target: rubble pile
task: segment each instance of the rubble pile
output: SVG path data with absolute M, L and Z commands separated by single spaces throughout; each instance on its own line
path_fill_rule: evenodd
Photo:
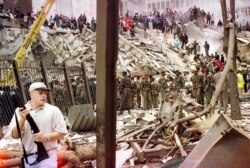
M 222 39 L 223 37 L 223 33 L 209 28 L 203 28 L 203 29 L 194 25 L 192 22 L 190 22 L 186 24 L 187 30 L 187 34 L 188 36 L 191 40 L 192 41 L 196 40 L 201 46 L 202 53 L 206 52 L 205 51 L 204 48 L 204 44 L 206 40 L 210 45 L 210 51 L 211 53 L 218 52 L 222 52 L 222 47 L 223 43 Z
M 96 53 L 96 47 L 95 43 L 96 37 L 95 33 L 85 28 L 82 34 L 73 31 L 50 31 L 45 28 L 41 37 L 32 47 L 33 54 L 37 56 L 43 55 L 43 59 L 52 64 L 61 64 L 65 61 L 70 62 L 70 64 L 78 66 L 82 62 L 84 62 L 90 75 L 93 75 L 95 67 Z M 130 72 L 132 74 L 138 74 L 142 75 L 149 74 L 155 74 L 160 71 L 164 69 L 174 70 L 174 64 L 178 67 L 184 67 L 182 61 L 176 62 L 174 58 L 170 59 L 170 57 L 178 57 L 178 53 L 172 51 L 172 55 L 166 54 L 154 44 L 156 42 L 149 37 L 145 38 L 138 34 L 137 33 L 136 38 L 124 38 L 124 36 L 119 35 L 119 50 L 117 66 L 117 70 L 118 74 L 124 71 Z M 60 36 L 55 36 L 54 33 L 60 33 Z M 45 52 L 38 52 L 43 51 Z
M 165 163 L 170 163 L 171 159 L 175 160 L 178 158 L 181 163 L 193 149 L 201 147 L 197 145 L 203 141 L 203 137 L 210 135 L 208 131 L 213 125 L 217 126 L 221 124 L 215 123 L 220 121 L 222 126 L 227 125 L 223 122 L 228 122 L 231 128 L 231 125 L 245 131 L 249 134 L 250 132 L 248 112 L 250 108 L 248 104 L 242 104 L 244 113 L 242 121 L 236 122 L 229 121 L 225 115 L 219 115 L 217 109 L 214 109 L 215 114 L 209 119 L 199 115 L 204 109 L 204 107 L 195 102 L 191 97 L 182 91 L 168 91 L 172 96 L 162 105 L 160 109 L 146 110 L 131 110 L 131 114 L 125 114 L 117 116 L 117 167 L 150 164 L 155 167 Z M 122 71 L 126 71 L 133 75 L 155 75 L 163 70 L 174 76 L 173 70 L 188 71 L 191 69 L 191 63 L 194 55 L 187 55 L 184 49 L 174 48 L 173 41 L 174 39 L 173 34 L 168 34 L 166 42 L 161 32 L 153 30 L 153 31 L 136 29 L 136 33 L 133 38 L 129 34 L 119 35 L 119 51 L 117 65 L 117 70 L 118 76 Z M 39 38 L 32 45 L 27 57 L 26 62 L 38 60 L 43 60 L 48 65 L 56 65 L 61 64 L 66 61 L 75 66 L 80 66 L 81 62 L 84 62 L 89 76 L 95 76 L 96 46 L 96 34 L 85 28 L 82 34 L 77 31 L 61 29 L 52 30 L 47 28 L 43 28 Z M 63 160 L 61 164 L 78 167 L 95 166 L 95 161 L 88 161 L 96 159 L 96 137 L 94 132 L 84 132 L 80 134 L 73 132 L 64 138 L 64 141 L 58 152 L 59 162 Z M 204 44 L 205 40 L 209 42 L 214 51 L 220 51 L 222 44 L 221 40 L 222 34 L 210 29 L 201 29 L 197 27 L 192 23 L 188 23 L 186 26 L 190 41 L 197 40 L 200 44 Z M 21 32 L 12 30 L 1 31 L 0 36 L 3 40 L 1 42 L 0 55 L 14 55 L 23 40 L 23 36 Z M 11 145 L 7 143 L 1 150 L 16 150 L 14 155 L 8 155 L 4 154 L 6 160 L 0 160 L 0 167 L 10 163 L 14 166 L 20 165 L 21 149 L 16 148 L 17 144 Z M 249 43 L 241 46 L 240 51 L 246 55 L 241 57 L 248 62 L 249 48 Z M 218 137 L 222 139 L 226 133 L 230 133 L 232 129 L 222 127 L 222 132 L 216 132 L 213 140 Z M 196 115 L 196 119 L 191 119 L 184 122 L 178 122 L 192 115 Z M 211 148 L 214 141 L 209 143 Z
M 130 72 L 132 74 L 149 75 L 153 75 L 163 70 L 173 71 L 174 70 L 179 70 L 181 71 L 190 70 L 190 63 L 192 60 L 193 56 L 187 55 L 183 49 L 177 49 L 172 45 L 174 39 L 173 34 L 167 34 L 167 41 L 164 41 L 163 34 L 156 30 L 147 30 L 146 34 L 142 29 L 135 28 L 136 35 L 132 38 L 128 33 L 124 35 L 119 35 L 119 51 L 117 65 L 117 70 L 118 74 L 124 71 Z M 79 30 L 69 30 L 60 28 L 54 29 L 50 29 L 44 26 L 41 30 L 40 37 L 31 45 L 31 49 L 27 54 L 26 62 L 38 60 L 43 60 L 48 65 L 52 65 L 61 64 L 65 61 L 70 62 L 71 65 L 80 66 L 81 62 L 84 62 L 88 73 L 90 76 L 94 76 L 96 53 L 96 34 L 90 30 L 86 28 L 83 30 L 82 34 L 79 34 Z M 189 42 L 193 42 L 195 40 L 202 45 L 206 39 L 211 44 L 211 48 L 216 51 L 221 48 L 222 42 L 221 40 L 222 34 L 207 28 L 201 29 L 192 23 L 190 22 L 184 26 L 189 37 Z M 1 37 L 3 37 L 2 48 L 0 52 L 2 56 L 13 56 L 22 42 L 25 31 L 15 33 L 17 30 L 9 29 L 11 30 L 6 29 L 1 32 Z M 201 52 L 203 52 L 203 47 L 201 47 Z
M 174 126 L 172 124 L 177 120 L 183 117 L 190 116 L 188 111 L 192 111 L 196 107 L 191 104 L 187 104 L 183 98 L 181 97 L 180 93 L 174 93 L 174 101 L 165 102 L 160 111 L 158 110 L 151 110 L 147 111 L 141 110 L 134 110 L 131 115 L 125 114 L 121 116 L 118 116 L 117 127 L 117 141 L 119 150 L 128 150 L 132 148 L 135 152 L 128 159 L 130 163 L 124 163 L 131 166 L 141 164 L 147 162 L 153 163 L 157 165 L 164 163 L 172 158 L 183 156 L 187 156 L 187 155 L 194 147 L 196 143 L 202 136 L 201 132 L 197 130 L 188 129 L 195 125 L 196 122 L 187 123 Z
M 0 53 L 1 57 L 5 56 L 12 57 L 17 51 L 23 42 L 24 41 L 24 37 L 23 30 L 19 29 L 11 28 L 9 29 L 1 30 L 0 33 Z

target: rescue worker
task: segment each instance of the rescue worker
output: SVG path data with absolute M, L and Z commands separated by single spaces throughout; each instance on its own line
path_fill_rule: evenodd
M 176 73 L 175 82 L 174 80 L 175 84 L 175 90 L 177 91 L 184 88 L 185 86 L 185 81 L 183 77 L 181 76 L 181 72 L 177 70 Z
M 159 93 L 159 89 L 160 91 L 158 83 L 156 82 L 154 78 L 152 78 L 150 89 L 151 98 L 152 102 L 153 108 L 158 108 L 159 100 L 158 102 Z
M 244 85 L 245 84 L 244 79 L 242 74 L 242 70 L 240 68 L 237 72 L 237 86 L 239 94 L 240 99 L 243 95 Z
M 134 37 L 135 35 L 135 23 L 136 22 L 132 21 L 130 32 L 131 37 Z
M 137 89 L 136 96 L 137 104 L 137 108 L 141 108 L 141 98 L 140 87 L 141 79 L 140 81 L 140 76 L 138 76 L 136 82 Z
M 210 46 L 208 42 L 206 40 L 204 45 L 206 56 L 209 56 L 209 50 Z
M 180 35 L 181 47 L 183 50 L 185 46 L 186 49 L 186 45 L 188 42 L 188 37 L 186 33 L 183 33 Z
M 131 77 L 131 89 L 130 104 L 130 108 L 133 109 L 134 109 L 135 105 L 134 100 L 136 99 L 134 99 L 137 93 L 137 85 L 134 79 L 134 77 Z
M 197 51 L 198 43 L 197 44 L 196 39 L 193 44 L 193 48 L 191 52 L 191 54 L 193 50 L 194 51 L 194 55 L 197 55 Z
M 161 73 L 161 76 L 158 82 L 160 90 L 161 101 L 162 105 L 166 100 L 166 90 L 168 85 L 167 84 L 167 79 L 165 77 L 165 73 L 163 70 Z
M 120 88 L 121 82 L 119 77 L 116 77 L 116 91 L 117 95 L 116 99 L 117 97 L 116 101 L 117 99 L 117 104 L 116 108 L 119 109 L 120 109 L 121 105 L 121 97 Z
M 146 110 L 150 109 L 150 84 L 148 80 L 148 76 L 145 76 L 142 80 L 141 84 L 140 85 L 140 89 L 142 94 L 143 104 L 143 109 Z
M 122 73 L 123 77 L 121 80 L 120 88 L 121 98 L 121 102 L 120 113 L 118 114 L 123 114 L 123 111 L 126 109 L 128 109 L 128 113 L 130 114 L 130 103 L 131 89 L 130 91 L 131 85 L 131 81 L 129 77 L 127 76 L 127 72 L 123 71 L 125 72 Z
M 203 84 L 202 75 L 199 75 L 198 73 L 198 69 L 196 69 L 192 72 L 194 73 L 192 77 L 191 76 L 191 81 L 193 84 L 193 96 L 199 104 L 204 105 L 204 104 L 203 100 L 204 102 L 203 89 Z
M 205 105 L 207 106 L 209 104 L 213 94 L 215 90 L 215 81 L 213 77 L 213 75 L 207 68 L 204 73 L 205 77 L 204 87 L 205 97 L 205 101 L 206 101 Z

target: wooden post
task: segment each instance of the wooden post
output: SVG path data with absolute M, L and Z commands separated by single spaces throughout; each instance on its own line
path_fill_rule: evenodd
M 230 83 L 229 81 L 230 95 L 231 113 L 231 118 L 234 120 L 240 120 L 241 118 L 241 116 L 239 96 L 237 85 L 236 65 L 237 46 L 235 30 L 235 28 L 234 29 L 230 29 L 230 36 L 228 48 L 228 54 L 232 54 L 233 56 L 233 64 L 232 69 L 233 70 L 229 71 L 229 75 Z M 235 27 L 235 0 L 230 0 L 230 12 L 232 16 L 232 18 L 231 20 L 234 26 Z M 231 39 L 231 36 L 233 36 L 233 39 Z
M 234 24 L 235 20 L 235 0 L 230 0 L 230 11 L 232 18 L 231 19 Z
M 227 55 L 228 47 L 229 35 L 229 31 L 230 30 L 226 29 L 226 25 L 228 24 L 227 17 L 227 11 L 226 0 L 221 0 L 221 5 L 222 15 L 222 19 L 224 30 L 224 34 L 223 41 L 224 41 L 223 45 L 223 49 L 224 53 L 226 53 Z
M 227 11 L 226 0 L 221 0 L 222 19 L 224 29 L 223 46 L 223 50 L 226 55 L 227 58 L 228 45 L 229 37 L 229 29 L 226 29 L 226 25 L 228 24 L 227 17 Z M 223 97 L 222 95 L 223 102 L 223 112 L 225 113 L 227 112 L 228 100 L 228 87 L 229 87 L 227 82 L 229 81 L 227 79 L 225 80 L 226 84 L 222 87 L 224 87 L 223 90 Z
M 96 123 L 97 127 L 97 167 L 106 168 L 115 168 L 116 158 L 115 160 L 116 148 L 116 88 L 115 73 L 117 60 L 118 48 L 118 20 L 119 4 L 119 0 L 101 0 L 97 2 L 97 19 L 98 23 L 97 30 L 97 57 L 96 61 L 97 83 L 97 119 Z
M 119 12 L 121 17 L 122 15 L 123 17 L 124 4 L 124 0 L 118 0 L 120 1 L 119 4 L 119 8 L 120 12 Z
M 222 18 L 224 29 L 226 27 L 227 23 L 227 13 L 226 0 L 220 0 L 221 2 L 222 17 Z

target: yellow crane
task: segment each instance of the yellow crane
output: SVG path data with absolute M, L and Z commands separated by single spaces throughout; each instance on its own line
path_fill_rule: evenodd
M 41 10 L 37 18 L 34 22 L 25 39 L 22 45 L 18 51 L 15 57 L 16 62 L 17 60 L 18 67 L 22 67 L 23 65 L 23 61 L 26 56 L 27 50 L 30 45 L 36 38 L 39 32 L 42 25 L 43 25 L 48 14 L 55 1 L 56 0 L 46 0 L 46 1 L 43 5 Z M 5 71 L 3 75 L 3 80 L 0 80 L 0 86 L 5 85 L 5 84 L 12 85 L 14 84 L 13 71 L 10 69 L 9 69 Z
M 43 25 L 48 14 L 55 1 L 56 0 L 46 0 L 46 1 L 42 7 L 42 8 L 39 14 L 37 19 L 34 22 L 31 28 L 22 45 L 18 51 L 15 57 L 15 61 L 16 60 L 19 67 L 22 66 L 24 58 L 26 57 L 26 53 L 28 48 L 30 45 L 36 38 L 39 32 L 42 25 Z

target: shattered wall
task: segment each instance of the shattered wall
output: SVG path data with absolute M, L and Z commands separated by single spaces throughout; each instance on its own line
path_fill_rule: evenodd
M 96 19 L 96 0 L 80 0 L 82 1 L 76 0 L 56 0 L 55 3 L 52 8 L 48 17 L 52 15 L 53 17 L 56 13 L 60 15 L 61 14 L 65 15 L 69 17 L 76 17 L 76 18 L 80 16 L 80 14 L 85 14 L 89 22 L 90 22 L 92 17 L 95 17 Z M 44 4 L 45 0 L 33 0 L 33 10 L 35 13 L 40 10 L 42 5 Z

